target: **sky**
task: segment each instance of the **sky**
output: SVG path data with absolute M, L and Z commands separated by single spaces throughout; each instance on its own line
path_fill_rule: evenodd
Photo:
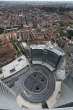
M 0 0 L 1 1 L 52 1 L 50 2 L 57 1 L 73 1 L 73 0 Z

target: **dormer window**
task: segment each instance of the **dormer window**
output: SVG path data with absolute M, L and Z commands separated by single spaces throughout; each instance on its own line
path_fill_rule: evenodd
M 14 67 L 13 69 L 10 70 L 11 74 L 12 73 L 16 71 Z
M 2 74 L 2 70 L 0 70 L 0 74 Z
M 23 60 L 21 57 L 20 59 L 18 59 L 19 62 Z

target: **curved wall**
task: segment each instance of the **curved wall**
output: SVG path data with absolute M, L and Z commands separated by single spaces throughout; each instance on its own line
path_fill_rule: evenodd
M 43 49 L 32 49 L 31 52 L 32 61 L 41 61 L 46 63 L 50 65 L 55 68 L 56 68 L 61 58 L 62 57 L 53 52 L 46 49 L 41 50 Z

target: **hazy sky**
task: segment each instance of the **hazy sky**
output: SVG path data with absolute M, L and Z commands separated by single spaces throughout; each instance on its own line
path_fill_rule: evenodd
M 73 0 L 0 0 L 1 1 L 73 1 Z

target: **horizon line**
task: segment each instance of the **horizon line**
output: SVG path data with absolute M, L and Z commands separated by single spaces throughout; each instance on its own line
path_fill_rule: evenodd
M 73 2 L 73 0 L 0 0 L 0 2 Z

